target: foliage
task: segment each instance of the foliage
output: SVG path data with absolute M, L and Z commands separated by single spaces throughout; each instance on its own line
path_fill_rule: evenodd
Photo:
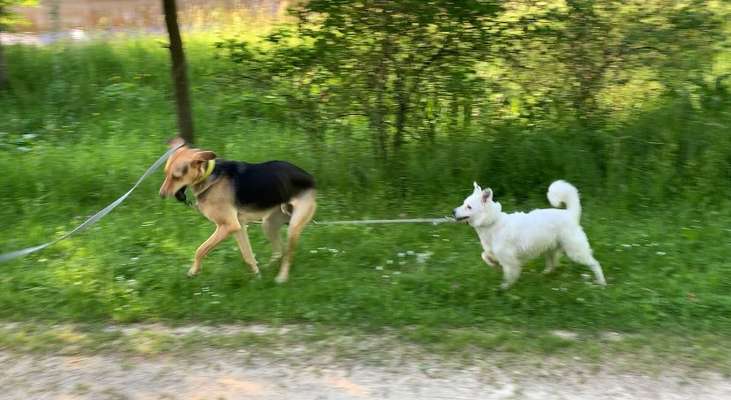
M 564 113 L 583 123 L 591 122 L 597 127 L 625 114 L 629 108 L 639 108 L 668 91 L 683 91 L 702 82 L 700 78 L 713 67 L 714 55 L 721 51 L 724 43 L 723 22 L 728 15 L 728 9 L 716 8 L 704 1 L 677 2 L 664 0 L 634 1 L 570 0 L 564 4 L 554 3 L 554 7 L 529 7 L 523 3 L 502 17 L 504 37 L 497 45 L 508 67 L 501 78 L 524 88 L 525 95 L 519 95 L 521 104 L 528 104 L 533 111 L 525 114 L 528 119 L 534 119 L 554 109 L 554 118 L 565 119 Z M 537 71 L 551 72 L 547 76 Z
M 37 4 L 38 0 L 0 0 L 0 31 L 5 30 L 6 27 L 12 26 L 23 22 L 15 13 L 11 12 L 10 8 L 17 6 L 33 6 Z
M 293 119 L 306 118 L 314 132 L 366 120 L 374 144 L 382 155 L 408 141 L 432 140 L 437 135 L 470 128 L 476 116 L 479 127 L 517 122 L 530 130 L 569 123 L 592 124 L 594 128 L 631 117 L 654 107 L 664 94 L 671 92 L 687 96 L 705 84 L 705 77 L 714 67 L 713 58 L 724 48 L 723 22 L 729 14 L 729 8 L 700 1 L 621 1 L 589 0 L 536 2 L 520 1 L 496 2 L 323 0 L 304 2 L 293 10 L 297 25 L 287 25 L 267 36 L 262 44 L 231 38 L 220 41 L 217 46 L 239 66 L 247 87 L 285 103 Z
M 247 43 L 234 40 L 223 41 L 219 44 L 235 62 L 243 64 L 247 72 L 254 71 L 256 80 L 269 82 L 265 88 L 282 83 L 285 92 L 292 94 L 289 103 L 320 120 L 334 121 L 356 116 L 365 117 L 376 138 L 378 149 L 384 153 L 389 146 L 388 129 L 393 131 L 392 144 L 397 147 L 405 142 L 407 126 L 419 127 L 432 136 L 441 98 L 451 102 L 455 93 L 471 93 L 481 84 L 473 68 L 489 40 L 489 34 L 483 29 L 484 21 L 499 11 L 498 3 L 479 1 L 371 1 L 307 1 L 293 11 L 298 18 L 297 28 L 285 27 L 269 35 L 263 48 L 251 48 Z

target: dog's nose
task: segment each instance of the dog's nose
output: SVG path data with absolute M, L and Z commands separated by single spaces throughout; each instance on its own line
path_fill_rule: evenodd
M 457 208 L 453 209 L 453 217 L 455 217 L 456 219 L 457 215 L 457 209 L 455 209 Z

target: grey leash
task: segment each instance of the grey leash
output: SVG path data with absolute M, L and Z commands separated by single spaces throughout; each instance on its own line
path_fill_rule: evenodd
M 0 262 L 4 262 L 39 251 L 71 236 L 89 227 L 97 222 L 109 213 L 126 199 L 140 184 L 145 179 L 151 174 L 156 171 L 179 146 L 171 148 L 151 165 L 132 187 L 132 188 L 120 197 L 110 204 L 90 217 L 76 228 L 62 236 L 49 242 L 39 245 L 3 254 L 0 255 Z
M 456 222 L 455 218 L 447 217 L 440 218 L 425 218 L 403 219 L 385 219 L 363 220 L 354 220 L 332 221 L 313 221 L 313 224 L 318 225 L 349 225 L 372 224 L 385 224 L 408 223 L 429 223 L 435 225 L 446 223 Z
M 382 224 L 418 223 L 428 223 L 434 225 L 457 222 L 453 217 L 442 217 L 440 218 L 425 218 L 403 219 L 384 219 L 362 220 L 348 220 L 322 221 L 312 220 L 312 225 L 359 225 Z M 251 221 L 248 223 L 257 224 L 261 224 L 263 221 Z

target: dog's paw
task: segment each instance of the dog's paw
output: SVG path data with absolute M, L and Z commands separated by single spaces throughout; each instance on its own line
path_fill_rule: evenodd
M 200 271 L 200 269 L 196 269 L 195 267 L 192 267 L 188 270 L 187 275 L 190 278 L 192 278 L 198 275 Z
M 288 278 L 287 276 L 278 275 L 275 279 L 275 282 L 278 284 L 282 284 L 287 282 Z
M 508 290 L 511 286 L 511 284 L 506 282 L 503 282 L 500 286 L 500 290 L 503 291 L 504 291 Z

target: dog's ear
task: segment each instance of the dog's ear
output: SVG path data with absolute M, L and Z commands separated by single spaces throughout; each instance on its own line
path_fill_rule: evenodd
M 216 154 L 214 152 L 210 151 L 199 151 L 194 154 L 193 159 L 195 161 L 208 161 L 213 160 L 216 158 Z
M 482 191 L 481 187 L 476 183 L 478 182 L 473 182 L 474 189 L 476 192 L 480 192 Z
M 487 202 L 492 200 L 492 198 L 493 194 L 492 189 L 488 188 L 483 191 L 482 192 L 482 203 L 487 203 Z
M 177 136 L 168 141 L 168 143 L 169 147 L 174 148 L 175 148 L 186 145 L 186 144 L 185 140 L 178 136 Z

